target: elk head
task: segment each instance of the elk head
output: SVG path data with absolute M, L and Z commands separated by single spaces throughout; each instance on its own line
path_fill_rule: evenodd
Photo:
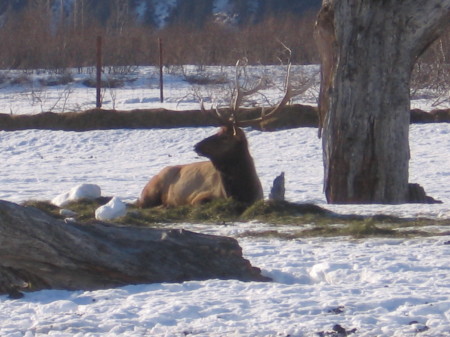
M 248 149 L 248 143 L 244 131 L 233 124 L 229 123 L 226 125 L 222 126 L 218 132 L 196 144 L 194 148 L 197 153 L 210 159 L 214 166 L 220 174 L 227 196 L 244 203 L 252 203 L 263 198 L 263 194 L 262 187 L 255 168 L 253 160 Z
M 220 162 L 233 160 L 234 157 L 248 151 L 248 143 L 244 131 L 235 125 L 231 124 L 227 124 L 222 126 L 216 134 L 209 137 L 196 144 L 194 148 L 199 155 L 207 157 L 214 163 L 220 163 Z

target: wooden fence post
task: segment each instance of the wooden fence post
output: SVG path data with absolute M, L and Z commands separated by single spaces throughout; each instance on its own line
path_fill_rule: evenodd
M 101 36 L 97 36 L 97 40 L 96 69 L 96 106 L 97 108 L 101 108 L 102 104 L 101 99 L 101 82 L 102 62 L 102 38 Z

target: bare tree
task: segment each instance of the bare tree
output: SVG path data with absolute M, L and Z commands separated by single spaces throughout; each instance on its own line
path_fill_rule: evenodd
M 426 1 L 406 0 L 402 1 L 394 0 L 381 1 L 369 0 L 324 0 L 317 22 L 317 39 L 322 61 L 322 84 L 319 107 L 322 118 L 324 163 L 324 190 L 329 203 L 401 203 L 409 201 L 408 167 L 409 163 L 410 81 L 411 71 L 417 58 L 440 34 L 450 21 L 450 0 L 430 0 Z
M 450 38 L 450 31 L 448 28 L 428 49 L 417 61 L 412 72 L 411 87 L 411 96 L 415 98 L 422 98 L 424 97 L 432 99 L 432 106 L 437 106 L 450 101 L 449 92 L 450 94 L 450 52 L 449 48 Z

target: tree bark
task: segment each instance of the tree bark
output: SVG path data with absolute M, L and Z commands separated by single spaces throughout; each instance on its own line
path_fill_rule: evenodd
M 323 138 L 324 174 L 324 190 L 329 203 L 402 203 L 408 201 L 408 187 L 410 100 L 409 92 L 410 74 L 416 59 L 442 32 L 450 18 L 450 0 L 429 0 L 425 1 L 407 0 L 324 0 L 316 25 L 316 38 L 322 62 L 322 79 L 319 108 Z
M 242 250 L 235 239 L 224 237 L 199 234 L 183 230 L 166 230 L 130 227 L 121 227 L 106 223 L 78 224 L 58 220 L 33 207 L 26 207 L 0 200 L 0 294 L 8 293 L 15 296 L 20 288 L 28 291 L 44 289 L 88 290 L 121 286 L 131 284 L 161 282 L 178 282 L 213 278 L 264 281 L 269 280 L 260 274 L 260 270 L 254 267 L 242 257 Z

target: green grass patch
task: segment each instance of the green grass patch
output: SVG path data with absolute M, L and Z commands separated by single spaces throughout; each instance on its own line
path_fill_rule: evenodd
M 111 198 L 102 197 L 94 200 L 83 199 L 76 201 L 69 202 L 68 204 L 61 208 L 54 205 L 47 201 L 26 201 L 23 205 L 37 208 L 54 217 L 63 219 L 65 217 L 60 214 L 61 209 L 66 209 L 72 211 L 76 213 L 76 219 L 81 222 L 95 220 L 95 210 L 99 207 L 109 202 Z
M 123 226 L 166 227 L 175 223 L 182 223 L 205 224 L 205 226 L 213 226 L 233 222 L 255 222 L 272 225 L 270 229 L 253 229 L 240 234 L 239 237 L 261 237 L 285 239 L 291 239 L 311 237 L 349 236 L 355 238 L 380 237 L 410 237 L 438 235 L 427 230 L 429 226 L 449 226 L 449 231 L 441 231 L 441 235 L 450 235 L 450 220 L 418 218 L 405 219 L 392 216 L 378 215 L 370 217 L 355 215 L 340 215 L 313 204 L 297 204 L 286 202 L 260 201 L 248 207 L 235 201 L 229 200 L 216 200 L 199 206 L 159 207 L 144 209 L 137 208 L 134 204 L 129 204 L 127 215 L 113 221 Z M 95 209 L 108 202 L 111 198 L 100 198 L 96 200 L 82 200 L 70 203 L 64 207 L 76 213 L 75 219 L 80 222 L 90 222 L 95 221 Z M 28 201 L 24 205 L 38 208 L 52 216 L 62 218 L 59 208 L 47 202 L 41 201 Z
M 202 205 L 197 206 L 159 207 L 144 209 L 140 209 L 133 205 L 130 205 L 128 214 L 119 221 L 124 224 L 141 225 L 149 225 L 157 223 L 177 223 L 182 222 L 199 223 L 217 223 L 233 221 L 239 221 L 240 216 L 246 207 L 242 204 L 231 199 L 225 200 L 218 199 Z

